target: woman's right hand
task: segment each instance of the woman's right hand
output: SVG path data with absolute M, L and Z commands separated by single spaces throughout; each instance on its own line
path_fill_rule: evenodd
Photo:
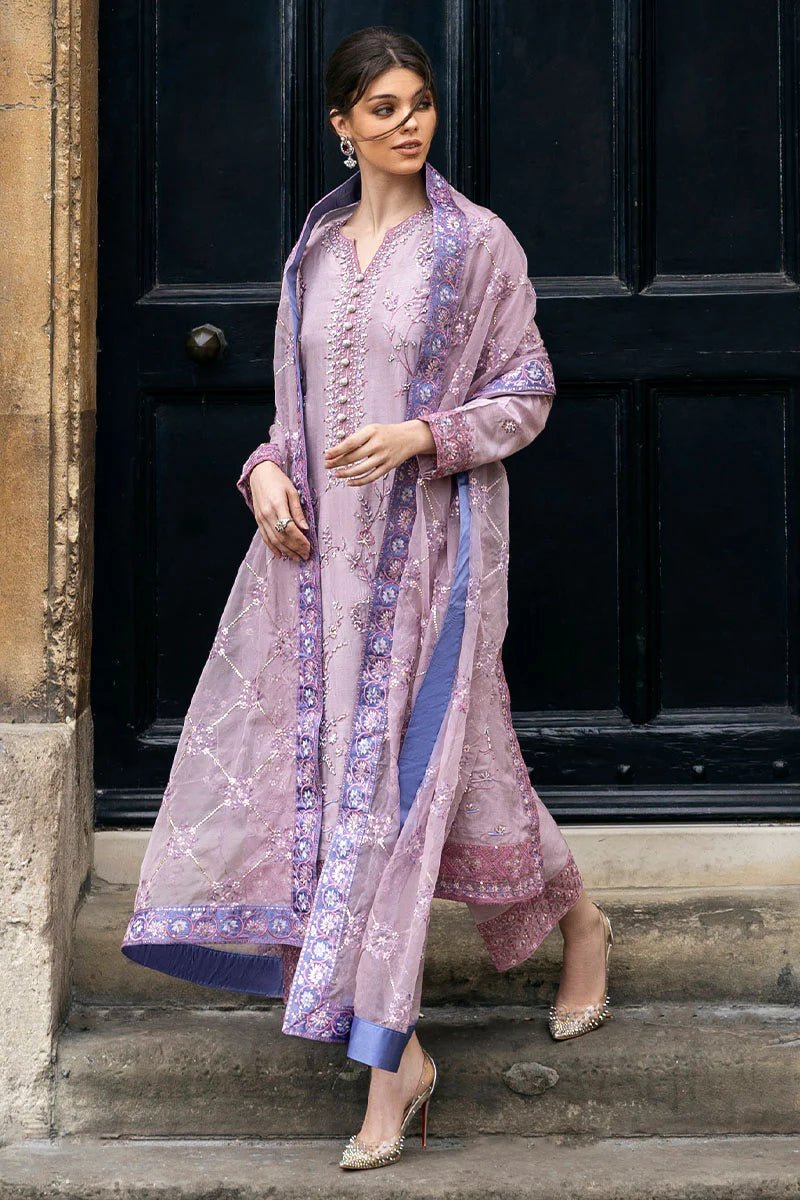
M 276 463 L 266 460 L 254 467 L 249 478 L 255 516 L 262 538 L 272 551 L 274 557 L 286 557 L 296 561 L 307 560 L 310 553 L 310 542 L 301 530 L 309 528 L 303 510 L 299 493 L 290 479 Z M 294 518 L 281 533 L 276 532 L 274 525 L 277 520 L 290 516 Z

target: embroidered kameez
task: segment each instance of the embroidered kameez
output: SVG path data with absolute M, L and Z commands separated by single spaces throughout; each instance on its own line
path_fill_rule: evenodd
M 361 264 L 355 242 L 341 228 L 359 200 L 357 173 L 313 207 L 284 272 L 275 343 L 276 416 L 267 439 L 245 463 L 237 485 L 250 508 L 249 474 L 260 461 L 274 460 L 295 481 L 309 522 L 312 553 L 306 564 L 274 558 L 257 531 L 234 583 L 186 719 L 145 860 L 123 951 L 138 962 L 207 984 L 284 997 L 284 1033 L 347 1044 L 348 1056 L 394 1071 L 417 1020 L 431 898 L 435 896 L 466 902 L 498 970 L 527 959 L 582 892 L 582 880 L 562 834 L 530 783 L 513 725 L 500 652 L 507 619 L 508 491 L 502 459 L 529 443 L 544 428 L 555 392 L 552 371 L 535 322 L 535 296 L 521 247 L 500 217 L 461 194 L 427 163 L 426 205 L 389 230 L 371 261 Z M 400 422 L 414 415 L 428 422 L 436 445 L 370 484 L 351 486 L 324 465 L 323 451 L 368 422 Z

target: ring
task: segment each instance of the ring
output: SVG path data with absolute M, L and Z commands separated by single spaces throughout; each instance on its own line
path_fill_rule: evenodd
M 276 521 L 274 525 L 275 531 L 280 534 L 283 533 L 290 522 L 295 520 L 291 517 L 281 518 Z

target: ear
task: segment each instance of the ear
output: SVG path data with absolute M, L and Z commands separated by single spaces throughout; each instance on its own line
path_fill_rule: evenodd
M 337 113 L 333 108 L 329 114 L 329 119 L 333 129 L 337 136 L 347 136 L 346 124 L 342 115 Z

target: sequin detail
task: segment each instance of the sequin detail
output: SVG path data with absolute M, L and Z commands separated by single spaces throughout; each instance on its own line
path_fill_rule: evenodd
M 536 951 L 544 938 L 580 897 L 583 890 L 583 882 L 574 858 L 569 854 L 566 862 L 559 872 L 545 883 L 543 890 L 528 901 L 520 901 L 505 912 L 477 925 L 493 963 L 498 971 L 505 971 L 522 963 Z
M 534 844 L 530 838 L 520 843 L 492 845 L 447 842 L 443 850 L 438 878 L 434 894 L 437 898 L 485 903 L 516 900 L 529 897 L 539 889 L 540 883 Z
M 431 430 L 436 448 L 436 467 L 427 477 L 434 478 L 468 469 L 475 458 L 475 444 L 470 418 L 465 411 L 446 411 L 424 414 L 420 417 L 427 422 Z
M 341 231 L 351 213 L 347 213 L 327 227 L 322 236 L 323 249 L 337 258 L 341 267 L 341 287 L 332 305 L 326 349 L 325 424 L 325 448 L 329 449 L 363 425 L 367 419 L 364 404 L 366 351 L 369 320 L 381 274 L 393 256 L 419 226 L 432 224 L 432 208 L 428 205 L 418 210 L 388 230 L 372 259 L 363 271 L 359 265 L 355 241 Z M 331 486 L 348 487 L 347 480 L 331 474 Z

